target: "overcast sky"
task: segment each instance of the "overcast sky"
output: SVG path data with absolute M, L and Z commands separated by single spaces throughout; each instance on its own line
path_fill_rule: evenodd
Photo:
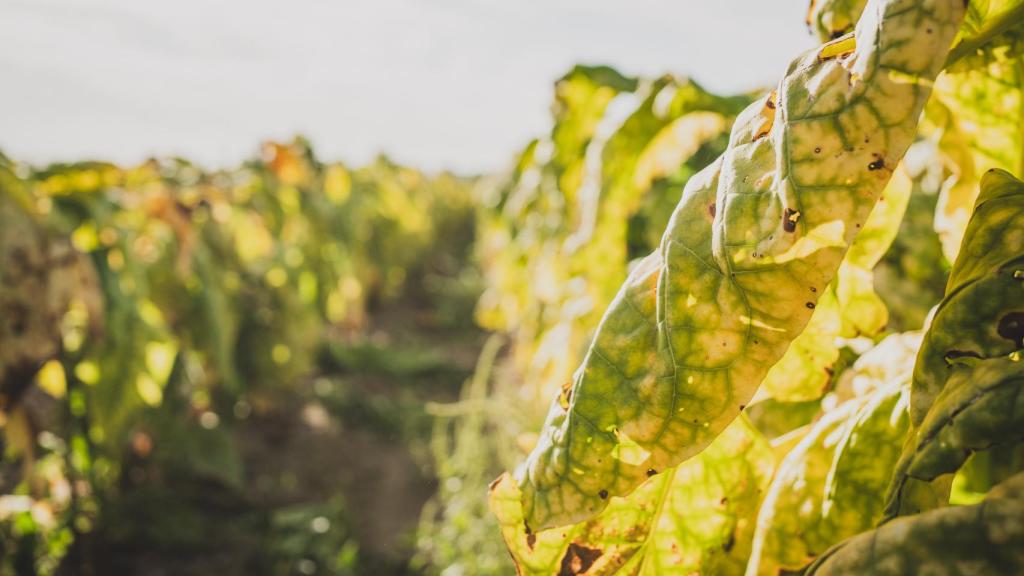
M 774 84 L 791 58 L 814 44 L 802 23 L 808 0 L 274 0 L 0 0 L 0 150 L 18 159 L 38 163 L 89 158 L 135 163 L 151 155 L 184 155 L 209 167 L 231 166 L 254 153 L 260 140 L 307 134 L 321 159 L 362 163 L 383 151 L 401 162 L 432 170 L 483 171 L 504 168 L 517 148 L 548 128 L 552 82 L 576 63 L 610 64 L 629 74 L 685 73 L 715 91 L 730 92 Z

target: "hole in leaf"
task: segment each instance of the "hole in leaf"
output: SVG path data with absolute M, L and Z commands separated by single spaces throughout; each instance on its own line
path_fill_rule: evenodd
M 561 562 L 558 576 L 574 576 L 586 573 L 602 554 L 600 549 L 592 548 L 573 542 L 569 546 Z

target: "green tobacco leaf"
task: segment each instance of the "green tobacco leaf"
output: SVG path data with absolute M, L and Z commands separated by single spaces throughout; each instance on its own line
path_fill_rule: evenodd
M 981 54 L 984 60 L 996 49 L 1005 47 L 1007 42 L 1014 42 L 1024 29 L 1024 0 L 970 0 L 958 40 L 951 50 L 946 65 L 951 65 L 965 59 Z
M 809 30 L 823 42 L 840 37 L 852 31 L 868 0 L 811 0 L 806 20 Z
M 931 511 L 907 518 L 901 518 L 850 539 L 823 555 L 805 574 L 809 576 L 860 574 L 888 575 L 964 573 L 975 574 L 1019 574 L 1024 572 L 1024 506 L 1024 474 L 1019 474 L 995 488 L 983 503 L 973 506 L 960 506 Z
M 958 471 L 952 483 L 950 498 L 950 505 L 976 504 L 984 499 L 985 494 L 993 487 L 1024 469 L 1024 442 L 1013 445 L 1000 444 L 973 454 Z
M 520 575 L 582 574 L 595 575 L 628 574 L 634 575 L 739 573 L 749 552 L 757 506 L 772 474 L 774 458 L 766 440 L 743 419 L 739 419 L 716 439 L 700 456 L 651 478 L 626 498 L 611 498 L 609 506 L 598 516 L 581 524 L 537 532 L 528 531 L 520 504 L 520 491 L 511 477 L 505 474 L 492 486 L 491 503 Z
M 556 119 L 556 126 L 552 133 L 556 158 L 562 160 L 564 165 L 568 165 L 575 158 L 582 156 L 582 151 L 592 137 L 605 109 L 614 97 L 621 92 L 631 92 L 637 88 L 637 81 L 623 76 L 609 67 L 597 67 L 577 66 L 556 83 L 556 102 L 554 112 Z
M 812 422 L 821 412 L 821 399 L 799 402 L 787 402 L 779 401 L 773 398 L 766 398 L 752 404 L 745 409 L 745 413 L 755 427 L 767 438 L 773 441 Z
M 725 98 L 713 95 L 691 80 L 666 76 L 653 82 L 644 82 L 631 96 L 634 100 L 628 115 L 610 106 L 600 126 L 610 133 L 596 135 L 586 153 L 585 168 L 578 196 L 579 223 L 573 234 L 566 239 L 562 249 L 568 257 L 573 275 L 588 277 L 605 267 L 612 272 L 612 277 L 592 284 L 599 293 L 595 300 L 602 303 L 610 302 L 615 296 L 627 262 L 627 233 L 631 216 L 637 212 L 642 198 L 650 189 L 653 180 L 682 165 L 710 141 L 726 135 L 733 116 L 749 103 L 748 99 Z M 622 263 L 616 266 L 608 266 L 609 261 Z
M 611 68 L 578 66 L 555 83 L 556 99 L 554 107 L 555 125 L 551 133 L 552 153 L 551 158 L 560 189 L 564 191 L 570 201 L 574 200 L 585 177 L 586 165 L 586 152 L 591 142 L 595 137 L 609 104 L 620 94 L 632 92 L 638 88 L 638 82 L 634 79 L 626 78 Z
M 956 471 L 972 452 L 997 444 L 1019 441 L 1024 429 L 1024 360 L 1024 218 L 1024 184 L 1003 171 L 990 171 L 982 178 L 982 188 L 958 258 L 952 270 L 944 300 L 940 304 L 922 344 L 914 374 L 911 416 L 915 430 L 901 457 L 889 491 L 887 509 L 888 517 L 942 503 L 943 491 L 930 489 L 928 483 L 944 474 Z
M 944 482 L 951 479 L 944 476 L 959 469 L 971 454 L 1001 444 L 1011 445 L 1024 439 L 1024 396 L 1020 393 L 1024 385 L 1024 361 L 1007 358 L 988 359 L 969 371 L 958 371 L 949 379 L 922 423 L 915 431 L 897 464 L 886 507 L 886 517 L 914 513 L 944 504 L 949 488 Z
M 824 415 L 786 456 L 781 463 L 759 511 L 750 562 L 747 569 L 747 574 L 771 573 L 785 567 L 795 569 L 805 566 L 832 543 L 817 530 L 807 530 L 821 520 L 825 483 L 835 448 L 847 421 L 856 412 L 856 403 L 846 403 Z
M 901 443 L 909 427 L 909 387 L 903 386 L 880 389 L 872 394 L 849 423 L 835 451 L 825 486 L 825 493 L 822 508 L 822 523 L 819 529 L 837 540 L 874 525 L 881 517 L 884 506 L 883 491 L 891 476 L 892 467 L 899 456 Z
M 535 530 L 592 517 L 607 505 L 606 496 L 626 495 L 647 479 L 647 469 L 664 470 L 699 453 L 734 420 L 753 395 L 764 376 L 806 324 L 819 297 L 834 276 L 847 249 L 913 138 L 918 117 L 961 19 L 961 0 L 925 2 L 883 1 L 866 11 L 854 37 L 844 38 L 796 59 L 776 92 L 749 107 L 738 118 L 724 157 L 689 180 L 660 248 L 635 269 L 605 315 L 575 380 L 553 403 L 536 449 L 515 473 L 528 525 Z
M 909 424 L 907 409 L 909 387 L 890 384 L 867 396 L 852 399 L 824 415 L 786 457 L 778 469 L 759 512 L 751 557 L 747 569 L 747 575 L 776 574 L 783 570 L 796 570 L 805 566 L 831 546 L 872 526 L 881 516 L 884 503 L 882 494 L 891 474 L 891 468 L 898 457 L 900 444 Z

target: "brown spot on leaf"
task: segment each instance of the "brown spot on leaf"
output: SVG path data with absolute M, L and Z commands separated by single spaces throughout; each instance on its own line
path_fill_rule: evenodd
M 730 533 L 727 539 L 723 544 L 723 550 L 728 553 L 734 546 L 736 542 L 735 536 L 735 532 L 730 532 Z
M 531 533 L 526 536 L 526 542 L 528 547 L 531 551 L 534 549 L 536 542 L 536 535 Z
M 786 208 L 783 215 L 783 228 L 785 232 L 792 233 L 796 231 L 796 225 L 800 217 L 800 212 L 790 208 Z
M 756 131 L 753 140 L 755 141 L 765 137 L 770 133 L 774 124 L 777 95 L 777 91 L 773 90 L 768 96 L 760 113 L 761 119 L 761 124 Z
M 715 203 L 711 203 L 708 207 L 708 212 L 712 219 L 714 219 L 716 215 L 716 205 Z
M 820 154 L 822 150 L 821 147 L 815 147 L 814 149 L 814 153 L 816 154 Z
M 1024 312 L 1012 312 L 1000 318 L 997 328 L 997 333 L 1003 338 L 1013 341 L 1018 348 L 1024 348 Z
M 600 549 L 592 548 L 573 542 L 569 546 L 565 554 L 562 559 L 558 576 L 573 576 L 585 573 L 603 553 Z

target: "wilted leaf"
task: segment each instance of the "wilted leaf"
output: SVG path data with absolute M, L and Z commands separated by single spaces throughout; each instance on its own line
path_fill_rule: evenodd
M 748 108 L 737 121 L 725 156 L 689 181 L 659 250 L 639 265 L 609 308 L 568 395 L 554 402 L 537 448 L 516 472 L 527 522 L 533 530 L 580 520 L 597 513 L 608 504 L 601 495 L 626 495 L 646 479 L 647 469 L 666 469 L 700 452 L 738 415 L 770 368 L 805 326 L 820 295 L 835 275 L 848 246 L 862 225 L 914 135 L 918 116 L 959 24 L 963 6 L 959 0 L 927 2 L 881 2 L 866 11 L 856 34 L 795 60 L 777 91 Z

